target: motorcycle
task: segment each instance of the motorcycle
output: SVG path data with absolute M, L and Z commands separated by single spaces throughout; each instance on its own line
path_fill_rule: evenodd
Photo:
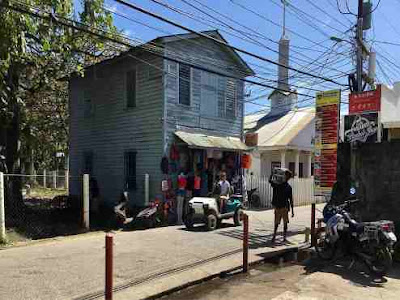
M 345 201 L 344 204 L 336 206 L 328 204 L 324 209 L 324 221 L 326 224 L 325 230 L 317 233 L 315 248 L 317 255 L 324 260 L 333 260 L 338 249 L 341 249 L 345 255 L 350 255 L 363 261 L 372 272 L 380 276 L 384 276 L 392 266 L 392 256 L 394 245 L 397 241 L 394 231 L 394 225 L 392 221 L 383 220 L 379 221 L 359 223 L 354 220 L 348 211 L 351 205 L 359 201 L 359 199 Z
M 163 208 L 159 200 L 155 200 L 150 202 L 149 206 L 140 211 L 136 216 L 133 221 L 135 224 L 139 223 L 143 224 L 146 228 L 153 228 L 162 223 Z
M 117 204 L 115 205 L 113 209 L 117 227 L 120 228 L 124 227 L 124 226 L 127 222 L 128 218 L 127 217 L 127 204 L 129 200 L 128 192 L 126 190 L 121 193 L 120 198 Z

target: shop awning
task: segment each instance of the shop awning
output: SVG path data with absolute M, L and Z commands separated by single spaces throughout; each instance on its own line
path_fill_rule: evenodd
M 184 142 L 191 148 L 215 149 L 222 150 L 229 150 L 236 151 L 240 150 L 245 151 L 250 149 L 238 138 L 234 137 L 222 137 L 212 136 L 200 133 L 193 133 L 182 131 L 178 131 L 174 133 L 178 137 Z

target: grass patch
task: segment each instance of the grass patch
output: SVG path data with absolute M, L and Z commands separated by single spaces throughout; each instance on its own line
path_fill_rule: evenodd
M 26 195 L 26 197 L 39 198 L 54 198 L 54 197 L 67 194 L 67 190 L 63 189 L 44 188 L 42 187 L 35 187 L 30 189 L 29 194 Z

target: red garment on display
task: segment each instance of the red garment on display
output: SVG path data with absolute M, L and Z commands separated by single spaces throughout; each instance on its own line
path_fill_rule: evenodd
M 172 145 L 170 149 L 170 159 L 173 161 L 179 160 L 179 152 L 176 146 L 177 145 Z
M 194 189 L 196 190 L 200 190 L 201 188 L 201 177 L 197 176 L 195 176 L 194 181 Z
M 181 189 L 185 189 L 187 185 L 187 180 L 186 176 L 182 175 L 179 175 L 178 178 L 178 188 Z

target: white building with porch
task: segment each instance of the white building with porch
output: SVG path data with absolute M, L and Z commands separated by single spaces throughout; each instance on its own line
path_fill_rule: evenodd
M 304 178 L 308 178 L 313 176 L 313 151 L 314 147 L 313 143 L 315 120 L 315 108 L 301 108 L 291 110 L 285 114 L 277 115 L 267 115 L 255 121 L 248 118 L 245 122 L 248 131 L 257 134 L 257 145 L 254 150 L 252 156 L 252 166 L 251 170 L 255 176 L 269 177 L 274 167 L 278 167 L 287 168 L 291 170 L 295 177 Z
M 295 205 L 301 205 L 308 204 L 314 201 L 313 165 L 313 142 L 315 134 L 315 107 L 297 107 L 298 94 L 296 90 L 291 88 L 289 84 L 289 40 L 285 33 L 285 26 L 283 23 L 283 32 L 279 44 L 278 86 L 270 95 L 271 108 L 268 113 L 247 115 L 244 120 L 246 136 L 254 148 L 252 152 L 252 166 L 248 175 L 248 187 L 259 189 L 262 207 L 271 207 L 272 189 L 268 181 L 273 169 L 279 167 L 290 169 L 295 176 L 290 183 L 293 188 Z
M 289 47 L 290 41 L 286 35 L 285 28 L 285 24 L 283 24 L 283 32 L 279 44 L 278 84 L 276 89 L 270 94 L 271 108 L 269 112 L 265 114 L 248 115 L 244 120 L 245 124 L 244 128 L 247 133 L 252 133 L 255 138 L 253 141 L 255 148 L 253 152 L 252 173 L 258 176 L 265 176 L 269 177 L 273 168 L 278 167 L 287 168 L 291 170 L 295 177 L 311 177 L 313 173 L 312 160 L 313 162 L 313 144 L 315 120 L 315 109 L 310 107 L 302 108 L 297 108 L 297 91 L 291 88 L 289 84 Z

